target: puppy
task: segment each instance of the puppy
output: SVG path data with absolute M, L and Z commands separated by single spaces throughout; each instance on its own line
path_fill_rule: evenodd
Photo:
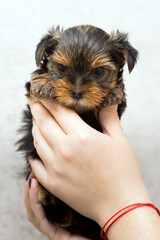
M 37 70 L 32 74 L 31 81 L 26 83 L 27 96 L 35 101 L 42 99 L 47 99 L 51 101 L 55 101 L 67 107 L 75 110 L 86 123 L 97 130 L 102 132 L 98 119 L 98 112 L 101 107 L 106 107 L 111 105 L 118 104 L 118 114 L 120 118 L 126 107 L 126 96 L 122 76 L 125 63 L 128 65 L 129 72 L 131 72 L 135 65 L 139 53 L 129 44 L 127 35 L 118 31 L 109 35 L 103 30 L 93 26 L 87 25 L 83 25 L 70 28 L 64 31 L 59 28 L 54 28 L 45 35 L 37 46 L 35 55 L 37 67 Z M 48 220 L 57 226 L 62 227 L 73 233 L 78 234 L 93 239 L 101 239 L 100 234 L 100 227 L 93 221 L 81 215 L 72 209 L 60 200 L 47 191 L 44 187 L 39 184 L 39 200 L 43 206 Z M 40 159 L 33 144 L 32 129 L 32 116 L 28 105 L 24 112 L 23 121 L 24 124 L 21 129 L 24 135 L 18 142 L 18 150 L 24 152 L 25 158 L 27 163 L 26 172 L 29 167 L 28 158 L 36 159 Z

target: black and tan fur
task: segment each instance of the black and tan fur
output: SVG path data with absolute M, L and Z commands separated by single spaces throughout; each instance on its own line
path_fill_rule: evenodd
M 37 70 L 32 74 L 31 81 L 26 83 L 27 96 L 35 101 L 42 99 L 47 99 L 51 101 L 55 101 L 69 108 L 73 109 L 79 114 L 81 118 L 91 126 L 99 131 L 102 131 L 101 127 L 97 118 L 97 114 L 100 108 L 116 104 L 118 104 L 118 115 L 121 116 L 126 106 L 126 101 L 125 92 L 123 88 L 123 67 L 127 62 L 130 73 L 136 63 L 138 52 L 129 44 L 127 35 L 118 31 L 109 35 L 104 31 L 89 24 L 70 28 L 64 31 L 57 28 L 52 30 L 42 38 L 36 49 L 36 58 Z M 39 188 L 39 199 L 43 206 L 47 217 L 49 221 L 70 231 L 70 232 L 82 235 L 92 239 L 100 240 L 100 227 L 94 222 L 81 215 L 72 209 L 60 200 L 55 197 L 40 185 Z M 19 151 L 23 151 L 27 162 L 26 172 L 29 166 L 28 157 L 39 158 L 33 143 L 32 132 L 32 116 L 28 106 L 24 112 L 23 121 L 24 124 L 21 130 L 24 134 L 23 138 L 18 141 Z

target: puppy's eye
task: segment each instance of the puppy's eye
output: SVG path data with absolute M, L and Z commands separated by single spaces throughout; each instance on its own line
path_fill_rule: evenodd
M 104 74 L 105 70 L 103 67 L 99 67 L 94 69 L 94 74 L 97 76 L 102 76 Z
M 64 73 L 66 71 L 67 67 L 65 65 L 59 64 L 58 63 L 58 68 L 60 72 L 60 73 Z

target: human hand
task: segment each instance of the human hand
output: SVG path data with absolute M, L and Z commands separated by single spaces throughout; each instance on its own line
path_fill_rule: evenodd
M 24 196 L 24 200 L 26 208 L 28 218 L 31 223 L 41 232 L 51 240 L 56 240 L 60 239 L 67 240 L 90 240 L 86 238 L 80 236 L 74 235 L 63 229 L 55 226 L 48 221 L 46 217 L 42 206 L 38 201 L 38 183 L 36 179 L 37 178 L 33 178 L 30 176 L 26 182 L 25 185 Z M 30 190 L 29 187 L 29 178 L 30 180 Z
M 33 130 L 34 144 L 39 155 L 43 162 L 30 160 L 31 167 L 39 182 L 52 193 L 80 213 L 96 221 L 102 226 L 105 220 L 118 210 L 123 207 L 132 203 L 141 202 L 151 202 L 150 198 L 144 185 L 139 167 L 134 153 L 129 143 L 123 133 L 121 128 L 116 106 L 112 106 L 101 110 L 99 116 L 101 124 L 103 129 L 103 133 L 98 132 L 86 124 L 73 110 L 64 108 L 56 103 L 50 102 L 43 100 L 42 103 L 30 103 L 31 110 L 34 117 Z

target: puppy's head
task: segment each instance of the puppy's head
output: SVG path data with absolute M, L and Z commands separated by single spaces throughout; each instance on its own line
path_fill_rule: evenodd
M 64 31 L 59 29 L 60 28 L 53 29 L 45 36 L 37 46 L 36 55 L 36 60 L 37 66 L 41 69 L 43 73 L 47 73 L 49 76 L 49 80 L 53 87 L 54 91 L 54 98 L 60 103 L 68 107 L 73 108 L 78 111 L 90 110 L 100 106 L 111 90 L 116 87 L 122 74 L 122 68 L 126 62 L 128 65 L 129 72 L 131 72 L 135 65 L 138 53 L 128 42 L 127 35 L 119 32 L 113 33 L 110 35 L 98 28 L 87 25 L 79 26 L 70 28 Z

